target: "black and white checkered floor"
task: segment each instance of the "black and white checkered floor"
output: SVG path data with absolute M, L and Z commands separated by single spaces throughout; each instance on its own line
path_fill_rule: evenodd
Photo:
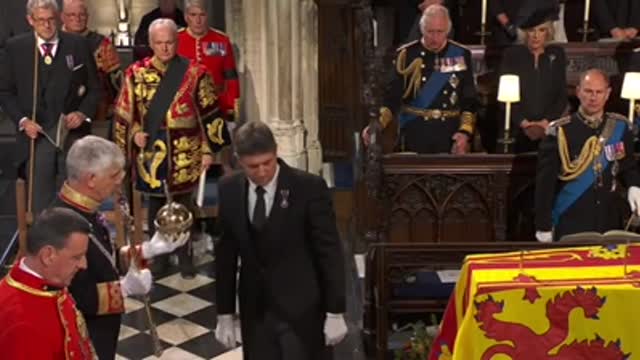
M 215 340 L 213 332 L 216 322 L 215 287 L 213 257 L 206 254 L 198 263 L 198 275 L 192 279 L 183 279 L 177 270 L 157 279 L 150 295 L 151 312 L 157 327 L 157 331 L 164 350 L 161 359 L 170 360 L 174 359 L 189 360 L 212 359 L 226 352 L 223 346 Z M 143 302 L 129 298 L 126 302 L 126 313 L 123 317 L 118 348 L 118 360 L 157 359 L 153 354 L 152 342 L 148 330 Z
M 242 354 L 240 348 L 228 352 L 215 338 L 214 333 L 216 322 L 214 259 L 212 255 L 205 255 L 196 261 L 198 273 L 194 279 L 183 279 L 176 268 L 162 277 L 158 277 L 150 294 L 151 312 L 156 324 L 159 337 L 164 350 L 160 360 L 196 360 L 205 359 L 228 360 L 242 360 Z M 123 317 L 116 360 L 159 359 L 153 355 L 152 339 L 149 334 L 143 302 L 129 297 L 126 301 L 126 313 Z M 363 360 L 362 341 L 360 337 L 361 321 L 352 319 L 361 319 L 362 303 L 358 294 L 359 281 L 352 281 L 364 276 L 360 256 L 356 256 L 356 261 L 348 263 L 347 288 L 347 323 L 350 335 L 338 346 L 334 349 L 334 360 Z

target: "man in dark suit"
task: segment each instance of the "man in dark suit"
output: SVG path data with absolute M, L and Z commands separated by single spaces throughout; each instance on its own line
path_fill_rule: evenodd
M 239 293 L 240 314 L 244 360 L 302 360 L 331 358 L 330 347 L 338 343 L 346 336 L 347 329 L 343 314 L 345 310 L 345 273 L 342 246 L 337 232 L 330 194 L 324 181 L 319 177 L 290 167 L 277 157 L 276 140 L 266 124 L 255 121 L 246 123 L 237 130 L 234 140 L 236 154 L 243 172 L 224 178 L 220 184 L 220 218 L 223 234 L 216 250 L 218 324 L 216 330 L 216 339 L 228 347 L 235 346 L 233 318 L 236 308 L 236 272 L 241 258 Z
M 640 26 L 640 3 L 636 0 L 595 0 L 592 2 L 591 15 L 594 19 L 601 37 L 609 37 L 621 40 L 629 40 L 635 38 L 638 34 L 638 29 Z
M 4 17 L 2 21 L 0 21 L 0 50 L 4 49 L 7 40 L 14 36 L 31 30 L 29 24 L 26 20 L 26 0 L 19 1 L 15 0 L 13 1 L 4 1 L 0 2 L 0 12 Z
M 62 180 L 64 169 L 64 150 L 68 149 L 72 141 L 90 132 L 90 118 L 94 116 L 99 96 L 99 87 L 95 63 L 86 41 L 82 37 L 57 31 L 58 6 L 55 0 L 29 0 L 27 7 L 27 19 L 35 32 L 19 35 L 9 40 L 4 53 L 0 57 L 0 105 L 6 114 L 16 125 L 17 133 L 16 163 L 24 170 L 29 168 L 26 164 L 29 158 L 29 139 L 35 140 L 33 194 L 32 205 L 35 213 L 45 208 L 53 200 L 57 187 L 55 179 Z M 68 129 L 68 137 L 58 137 L 57 133 L 65 133 Z M 22 175 L 28 175 L 27 171 L 21 171 Z

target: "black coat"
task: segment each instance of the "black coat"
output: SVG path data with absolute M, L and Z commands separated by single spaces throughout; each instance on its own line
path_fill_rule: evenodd
M 590 15 L 595 21 L 601 36 L 606 37 L 610 37 L 610 30 L 616 27 L 625 28 L 631 27 L 636 28 L 640 27 L 640 2 L 636 0 L 592 0 Z
M 545 52 L 538 58 L 538 68 L 534 64 L 534 57 L 527 47 L 522 45 L 517 45 L 506 50 L 502 58 L 500 74 L 514 74 L 520 76 L 520 102 L 512 104 L 511 124 L 512 132 L 516 138 L 516 152 L 537 151 L 538 141 L 531 141 L 520 128 L 520 124 L 523 120 L 536 121 L 545 119 L 549 121 L 555 120 L 562 116 L 568 105 L 566 78 L 566 56 L 563 48 L 552 45 L 546 47 Z
M 622 198 L 619 193 L 611 191 L 614 180 L 620 181 L 623 187 L 640 186 L 640 175 L 637 169 L 637 164 L 633 157 L 633 136 L 627 127 L 622 139 L 626 155 L 620 162 L 616 180 L 612 175 L 612 164 L 602 173 L 602 186 L 593 186 L 586 190 L 567 210 L 560 218 L 554 230 L 554 238 L 559 239 L 564 235 L 588 231 L 604 232 L 615 229 L 621 229 L 625 210 L 627 206 L 626 192 Z M 550 231 L 552 227 L 552 209 L 556 196 L 567 183 L 558 179 L 562 169 L 556 136 L 550 134 L 540 143 L 536 183 L 536 204 L 535 209 L 536 215 L 536 229 L 540 231 Z M 569 122 L 562 126 L 564 130 L 572 160 L 577 159 L 583 145 L 589 137 L 594 135 L 599 136 L 603 130 L 605 121 L 596 130 L 588 126 L 582 121 L 581 115 L 574 113 L 571 117 Z M 620 115 L 607 114 L 607 117 L 616 116 L 621 118 L 625 121 Z
M 335 217 L 330 194 L 322 178 L 287 166 L 283 161 L 279 161 L 280 167 L 275 198 L 267 223 L 258 237 L 249 226 L 247 193 L 248 183 L 243 174 L 236 174 L 221 180 L 219 187 L 220 200 L 219 215 L 223 233 L 216 250 L 216 297 L 219 314 L 235 314 L 236 274 L 239 257 L 241 261 L 239 295 L 243 342 L 250 343 L 253 336 L 263 336 L 252 331 L 253 324 L 267 309 L 288 323 L 308 347 L 310 353 L 316 355 L 315 359 L 324 359 L 328 356 L 324 343 L 323 326 L 326 313 L 345 313 L 345 272 L 342 245 L 336 228 Z M 260 354 L 252 354 L 249 349 L 244 349 L 244 359 L 263 359 Z
M 39 51 L 35 49 L 36 38 L 30 31 L 10 39 L 7 44 L 5 53 L 0 55 L 0 106 L 11 121 L 18 127 L 21 118 L 32 118 L 34 69 L 34 50 L 38 52 L 39 71 L 38 75 L 39 85 L 37 116 L 36 120 L 48 134 L 53 134 L 60 115 L 78 110 L 90 118 L 94 117 L 100 93 L 95 62 L 87 41 L 81 36 L 58 31 L 59 43 L 52 65 L 45 65 L 42 60 Z M 17 132 L 17 141 L 16 159 L 19 163 L 28 157 L 28 137 L 22 132 Z M 89 133 L 91 126 L 86 122 L 79 127 L 70 131 L 67 140 L 68 145 L 75 139 Z

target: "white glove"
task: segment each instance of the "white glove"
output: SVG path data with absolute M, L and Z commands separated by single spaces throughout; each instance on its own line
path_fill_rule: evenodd
M 218 342 L 222 344 L 228 349 L 234 348 L 236 346 L 235 327 L 234 322 L 233 315 L 227 314 L 229 315 L 217 315 L 217 325 L 215 331 L 215 336 Z
M 190 232 L 186 231 L 170 237 L 160 232 L 155 232 L 150 241 L 143 242 L 141 246 L 142 256 L 145 259 L 150 259 L 156 256 L 172 252 L 179 247 L 183 246 L 190 238 Z
M 552 231 L 536 231 L 535 235 L 537 240 L 540 242 L 545 243 L 550 243 L 554 240 L 553 239 Z
M 636 214 L 636 215 L 640 215 L 640 188 L 635 186 L 631 186 L 628 190 L 628 201 L 632 212 Z
M 151 289 L 152 281 L 152 275 L 149 269 L 138 270 L 134 268 L 130 268 L 127 273 L 120 281 L 121 290 L 123 297 L 134 295 L 144 295 L 148 293 Z
M 347 326 L 344 319 L 343 314 L 337 314 L 327 313 L 327 314 L 324 326 L 325 343 L 329 346 L 333 346 L 337 344 L 343 340 L 347 333 Z

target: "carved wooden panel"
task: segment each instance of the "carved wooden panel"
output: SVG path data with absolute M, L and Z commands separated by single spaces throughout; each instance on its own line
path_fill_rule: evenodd
M 487 242 L 513 240 L 534 240 L 533 213 L 534 209 L 533 192 L 536 158 L 531 155 L 500 155 L 478 154 L 462 156 L 442 155 L 399 155 L 389 154 L 381 159 L 383 176 L 380 190 L 370 192 L 378 194 L 379 200 L 370 197 L 368 207 L 380 201 L 379 220 L 364 231 L 377 234 L 377 240 L 394 243 L 420 243 Z

